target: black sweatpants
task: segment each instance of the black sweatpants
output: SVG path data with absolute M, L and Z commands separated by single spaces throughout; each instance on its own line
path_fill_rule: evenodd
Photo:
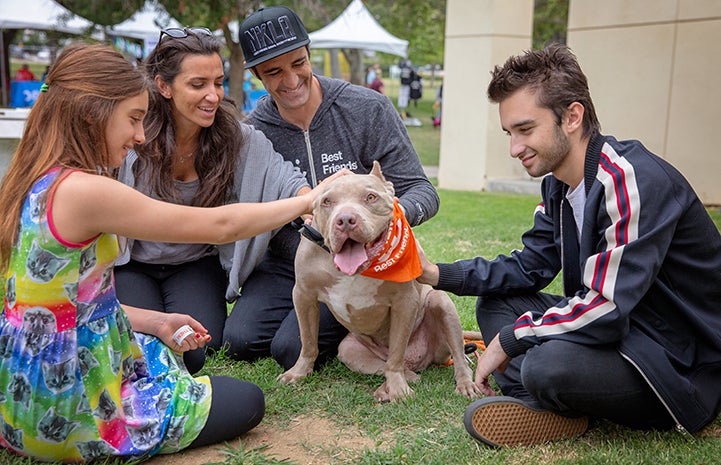
M 115 267 L 114 272 L 117 297 L 121 304 L 169 313 L 180 313 L 190 315 L 202 324 L 213 338 L 206 346 L 217 350 L 221 344 L 227 313 L 227 304 L 225 298 L 227 283 L 226 273 L 221 267 L 218 256 L 207 256 L 197 260 L 177 265 L 167 265 L 147 264 L 131 260 L 128 264 Z M 205 363 L 205 347 L 184 352 L 184 362 L 189 372 L 193 374 L 199 371 Z

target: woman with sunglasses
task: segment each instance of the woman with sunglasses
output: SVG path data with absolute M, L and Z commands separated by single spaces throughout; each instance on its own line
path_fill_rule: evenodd
M 162 30 L 158 44 L 145 61 L 146 72 L 155 85 L 151 88 L 149 112 L 145 120 L 146 141 L 129 154 L 120 171 L 120 180 L 155 198 L 181 204 L 207 207 L 236 202 L 264 202 L 294 196 L 309 189 L 302 174 L 278 154 L 263 134 L 240 122 L 234 103 L 225 98 L 223 84 L 224 73 L 219 41 L 205 28 L 172 28 Z M 234 277 L 249 272 L 258 262 L 268 245 L 271 232 L 219 248 L 211 244 L 174 244 L 137 240 L 128 242 L 126 255 L 118 263 L 115 272 L 119 300 L 125 304 L 167 312 L 187 313 L 197 319 L 208 329 L 211 340 L 205 347 L 219 349 L 227 316 L 226 293 L 228 286 L 227 272 L 232 268 Z M 205 361 L 204 348 L 184 353 L 184 362 L 191 373 L 198 371 Z M 230 298 L 237 295 L 238 284 L 229 289 Z

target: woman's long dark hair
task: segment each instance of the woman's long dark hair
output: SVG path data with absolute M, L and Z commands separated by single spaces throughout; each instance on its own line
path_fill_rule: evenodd
M 224 98 L 216 114 L 213 124 L 206 128 L 201 128 L 198 145 L 193 158 L 194 167 L 199 177 L 199 187 L 192 203 L 197 206 L 216 206 L 225 203 L 233 188 L 235 171 L 243 140 L 240 128 L 240 115 L 232 99 Z M 135 147 L 140 159 L 133 168 L 137 179 L 141 176 L 149 182 L 150 191 L 165 201 L 177 201 L 178 195 L 172 174 L 173 160 L 172 156 L 176 151 L 176 128 L 170 102 L 160 94 L 156 85 L 150 91 L 149 110 L 144 122 L 146 141 L 143 145 Z M 165 83 L 172 84 L 180 72 L 183 60 L 190 55 L 220 55 L 221 43 L 213 36 L 186 29 L 187 37 L 179 38 L 164 36 L 145 61 L 145 69 L 151 81 L 158 75 Z

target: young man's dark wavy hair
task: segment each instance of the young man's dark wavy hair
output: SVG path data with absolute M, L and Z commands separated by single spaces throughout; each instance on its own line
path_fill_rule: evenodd
M 590 94 L 586 76 L 582 71 L 576 57 L 569 48 L 561 44 L 553 44 L 542 50 L 529 50 L 520 55 L 511 57 L 501 66 L 496 66 L 491 73 L 491 80 L 488 86 L 487 94 L 490 101 L 500 103 L 519 90 L 527 88 L 536 92 L 539 106 L 550 109 L 554 113 L 559 124 L 566 109 L 572 102 L 579 102 L 585 109 L 583 117 L 583 136 L 588 137 L 600 132 L 601 129 Z

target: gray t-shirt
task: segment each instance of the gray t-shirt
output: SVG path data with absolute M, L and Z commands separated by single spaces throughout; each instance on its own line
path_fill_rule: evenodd
M 259 131 L 244 123 L 239 123 L 243 133 L 244 141 L 235 170 L 234 188 L 227 203 L 242 202 L 253 203 L 266 202 L 295 196 L 301 188 L 308 185 L 302 173 L 289 162 L 283 160 L 282 156 L 276 152 L 269 140 Z M 231 243 L 217 246 L 222 266 L 228 273 L 229 282 L 226 297 L 229 301 L 236 300 L 240 288 L 249 274 L 261 260 L 267 249 L 271 238 L 277 233 L 277 229 Z M 143 192 L 143 182 L 136 183 L 132 167 L 139 157 L 132 149 L 119 169 L 118 180 Z M 134 239 L 127 239 L 127 248 L 121 248 L 121 254 L 115 264 L 120 265 L 127 263 L 130 258 L 130 251 L 134 249 Z M 166 252 L 164 264 L 175 260 L 168 257 Z
M 175 265 L 193 261 L 209 255 L 217 255 L 217 250 L 214 245 L 202 244 L 172 243 L 135 240 L 132 245 L 131 256 L 132 259 L 143 263 L 156 264 Z M 175 181 L 175 185 L 180 194 L 180 204 L 186 205 L 190 205 L 193 197 L 197 192 L 199 185 L 199 179 L 191 181 Z

